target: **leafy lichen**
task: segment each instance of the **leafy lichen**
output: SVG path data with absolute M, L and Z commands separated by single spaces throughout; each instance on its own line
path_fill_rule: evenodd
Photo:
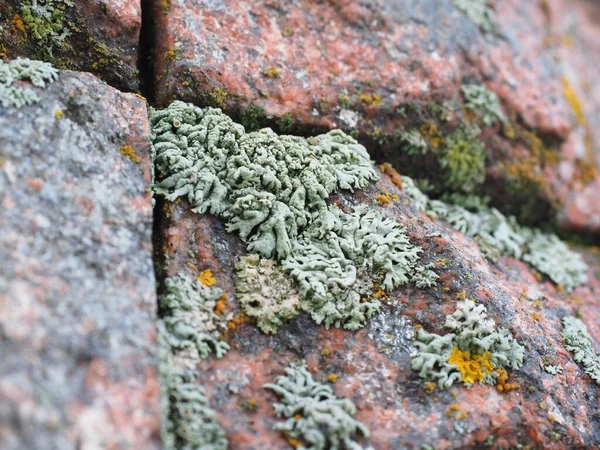
M 257 254 L 251 254 L 240 258 L 239 262 L 236 266 L 236 294 L 242 308 L 247 315 L 256 319 L 258 328 L 265 333 L 275 333 L 278 327 L 298 315 L 302 307 L 298 291 L 291 280 L 274 260 L 262 258 Z
M 72 7 L 74 3 L 70 0 L 46 0 L 42 1 L 34 0 L 27 0 L 21 3 L 21 14 L 23 22 L 26 24 L 29 35 L 37 42 L 37 52 L 42 59 L 52 58 L 54 50 L 66 46 L 66 40 L 71 35 L 64 12 L 67 7 Z
M 185 450 L 192 449 L 215 450 L 226 450 L 228 446 L 224 431 L 216 419 L 216 412 L 210 408 L 209 401 L 203 388 L 197 381 L 198 375 L 197 371 L 179 367 L 173 359 L 170 336 L 163 322 L 159 320 L 158 327 L 158 334 L 160 363 L 159 368 L 161 379 L 161 408 L 162 412 L 161 431 L 163 446 L 164 450 Z
M 286 375 L 277 377 L 275 384 L 265 384 L 264 388 L 270 389 L 280 396 L 280 402 L 274 404 L 276 415 L 288 419 L 274 425 L 273 429 L 280 431 L 292 438 L 302 440 L 297 449 L 304 450 L 358 450 L 362 448 L 352 437 L 358 433 L 368 438 L 370 432 L 363 424 L 357 421 L 352 417 L 356 411 L 355 405 L 348 399 L 340 399 L 336 397 L 331 387 L 315 381 L 304 363 L 298 364 L 293 363 L 285 369 Z
M 43 88 L 48 83 L 54 82 L 58 77 L 58 71 L 51 64 L 40 61 L 23 58 L 18 58 L 8 62 L 0 61 L 0 102 L 4 108 L 13 107 L 18 108 L 37 103 L 40 99 L 37 94 L 32 88 L 19 84 L 15 84 L 15 82 L 29 80 L 34 86 Z
M 443 336 L 427 332 L 422 327 L 418 329 L 414 343 L 418 350 L 411 363 L 412 369 L 418 371 L 421 378 L 437 382 L 439 388 L 447 388 L 457 381 L 468 383 L 480 382 L 495 384 L 501 369 L 520 369 L 524 355 L 524 347 L 513 338 L 509 330 L 501 327 L 496 329 L 493 320 L 489 320 L 484 306 L 467 299 L 458 303 L 456 311 L 446 318 L 445 325 L 451 332 Z
M 488 0 L 453 0 L 453 5 L 467 16 L 469 20 L 481 28 L 485 32 L 490 32 L 493 30 L 494 20 L 494 12 L 488 5 Z
M 215 310 L 217 301 L 223 294 L 222 290 L 216 287 L 207 287 L 198 281 L 192 282 L 183 276 L 179 275 L 165 279 L 165 293 L 159 297 L 160 306 L 167 312 L 163 320 L 167 333 L 170 347 L 174 349 L 175 353 L 174 358 L 178 364 L 185 367 L 192 368 L 201 360 L 213 353 L 219 358 L 223 356 L 229 348 L 228 344 L 220 339 L 221 333 L 226 327 L 228 316 L 216 314 Z
M 586 283 L 588 267 L 578 253 L 572 251 L 555 235 L 520 226 L 513 217 L 507 217 L 494 208 L 487 207 L 485 202 L 477 202 L 471 198 L 469 202 L 473 212 L 457 204 L 450 204 L 440 200 L 432 200 L 420 191 L 409 177 L 402 176 L 402 183 L 405 187 L 405 191 L 417 209 L 426 211 L 430 216 L 446 221 L 455 229 L 476 239 L 484 255 L 494 260 L 499 255 L 515 257 L 527 262 L 566 290 L 571 291 L 576 287 Z
M 485 125 L 489 126 L 499 122 L 505 122 L 506 118 L 501 108 L 497 94 L 489 90 L 484 85 L 469 84 L 461 86 L 461 89 L 465 98 L 465 108 L 472 111 L 482 113 L 482 121 Z
M 354 329 L 364 325 L 367 318 L 379 309 L 379 300 L 370 295 L 376 280 L 387 290 L 413 280 L 423 286 L 431 286 L 438 275 L 427 269 L 417 269 L 419 248 L 410 243 L 405 229 L 397 222 L 366 206 L 357 207 L 350 214 L 326 203 L 333 191 L 360 189 L 377 177 L 365 148 L 338 129 L 313 138 L 276 135 L 270 128 L 249 133 L 217 109 L 203 109 L 181 102 L 174 102 L 166 110 L 150 112 L 155 165 L 160 179 L 153 189 L 172 201 L 182 196 L 187 197 L 194 211 L 215 213 L 225 219 L 227 231 L 238 233 L 250 251 L 281 262 L 283 270 L 298 283 L 302 309 L 309 311 L 316 322 Z M 290 304 L 256 304 L 256 286 L 248 286 L 243 301 L 250 311 L 252 304 L 269 316 L 258 325 L 272 333 L 280 322 L 294 315 Z
M 573 359 L 584 367 L 585 372 L 600 386 L 600 355 L 594 349 L 593 340 L 589 333 L 585 324 L 582 320 L 575 317 L 566 316 L 562 319 L 563 327 L 562 335 L 566 345 L 566 349 L 573 354 Z

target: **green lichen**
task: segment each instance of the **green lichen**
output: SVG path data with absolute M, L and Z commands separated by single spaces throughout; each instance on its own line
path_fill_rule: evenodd
M 566 345 L 566 349 L 573 354 L 573 359 L 584 367 L 585 372 L 600 386 L 600 355 L 595 351 L 592 338 L 589 333 L 585 324 L 582 320 L 575 317 L 566 316 L 562 319 L 563 327 L 562 335 Z
M 263 127 L 269 117 L 264 109 L 255 105 L 250 106 L 245 108 L 240 109 L 239 114 L 239 120 L 240 124 L 244 127 L 246 131 L 254 131 L 258 130 Z
M 499 376 L 497 369 L 519 369 L 522 365 L 525 349 L 512 336 L 509 330 L 502 327 L 495 328 L 493 320 L 488 319 L 485 307 L 468 299 L 458 303 L 456 311 L 451 315 L 446 317 L 445 327 L 451 332 L 444 335 L 426 332 L 422 327 L 418 329 L 415 342 L 417 353 L 411 361 L 412 369 L 419 372 L 420 377 L 437 383 L 440 388 L 447 388 L 457 381 L 468 383 L 480 382 L 494 384 Z
M 438 158 L 440 165 L 444 171 L 444 183 L 449 189 L 466 193 L 473 192 L 485 179 L 485 157 L 486 153 L 483 143 L 477 137 L 479 130 L 461 127 L 456 130 L 447 138 Z
M 469 19 L 472 22 L 481 28 L 484 32 L 488 33 L 493 30 L 494 22 L 494 11 L 488 5 L 488 0 L 453 0 L 454 6 L 466 15 Z
M 216 302 L 223 294 L 222 290 L 216 287 L 208 287 L 197 281 L 193 282 L 183 276 L 179 275 L 165 279 L 165 292 L 159 298 L 160 307 L 166 312 L 163 320 L 166 330 L 170 347 L 174 350 L 174 358 L 178 365 L 190 368 L 195 367 L 198 362 L 213 353 L 220 359 L 229 349 L 229 345 L 220 339 L 221 332 L 227 328 L 226 324 L 230 316 L 224 315 L 219 315 L 215 313 Z
M 455 229 L 477 240 L 483 253 L 493 260 L 498 256 L 511 256 L 527 262 L 569 292 L 587 282 L 588 267 L 579 254 L 570 250 L 557 236 L 532 229 L 519 226 L 514 217 L 507 217 L 494 208 L 487 207 L 484 202 L 476 202 L 472 197 L 469 201 L 473 211 L 468 210 L 462 206 L 438 200 L 432 200 L 420 191 L 409 177 L 401 177 L 406 192 L 416 208 L 421 211 L 425 211 L 432 217 L 446 221 Z
M 483 85 L 476 85 L 463 85 L 461 89 L 465 98 L 465 102 L 464 104 L 467 109 L 481 114 L 482 116 L 481 120 L 485 125 L 489 126 L 499 122 L 506 122 L 506 117 L 502 111 L 498 97 L 495 93 L 489 90 Z
M 293 363 L 285 369 L 286 375 L 277 377 L 275 384 L 267 384 L 262 387 L 272 390 L 281 397 L 280 402 L 274 404 L 276 415 L 288 419 L 274 425 L 272 429 L 283 432 L 286 436 L 302 441 L 297 448 L 301 450 L 358 450 L 363 449 L 352 437 L 359 433 L 368 438 L 370 432 L 364 425 L 353 418 L 356 408 L 350 399 L 338 399 L 331 387 L 315 381 L 304 363 L 298 364 Z
M 28 59 L 18 58 L 8 62 L 0 61 L 0 102 L 4 108 L 12 107 L 19 108 L 39 102 L 40 99 L 35 91 L 31 88 L 18 82 L 20 81 L 29 80 L 34 86 L 44 88 L 47 83 L 51 83 L 58 79 L 58 71 L 48 63 Z
M 164 450 L 189 450 L 193 449 L 212 450 L 225 450 L 229 447 L 224 431 L 216 419 L 217 413 L 210 408 L 209 401 L 202 386 L 196 381 L 199 377 L 197 371 L 178 367 L 173 359 L 173 350 L 170 345 L 170 335 L 163 322 L 159 320 L 158 327 L 158 337 L 160 362 L 159 367 L 161 382 L 161 436 Z
M 40 57 L 44 59 L 52 58 L 54 50 L 67 47 L 67 38 L 72 34 L 67 25 L 67 21 L 65 17 L 65 8 L 74 6 L 72 0 L 45 0 L 41 2 L 37 0 L 26 0 L 21 5 L 21 16 L 24 23 L 26 24 L 29 35 L 36 41 L 36 50 Z
M 278 327 L 298 315 L 302 308 L 298 291 L 291 280 L 274 260 L 262 258 L 256 254 L 240 257 L 240 262 L 236 266 L 236 294 L 239 302 L 245 313 L 256 320 L 258 328 L 265 333 L 275 333 Z

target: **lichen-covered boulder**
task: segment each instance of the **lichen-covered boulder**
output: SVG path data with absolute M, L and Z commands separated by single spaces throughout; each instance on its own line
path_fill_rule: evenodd
M 160 290 L 169 296 L 171 281 L 183 276 L 199 293 L 218 288 L 207 312 L 214 330 L 226 328 L 187 375 L 196 379 L 195 384 L 164 371 L 167 389 L 186 393 L 164 399 L 169 419 L 165 435 L 175 447 L 185 445 L 189 429 L 200 429 L 210 449 L 235 448 L 253 449 L 310 448 L 365 448 L 388 449 L 421 448 L 539 448 L 592 447 L 599 444 L 600 423 L 597 409 L 600 327 L 599 274 L 600 262 L 597 249 L 575 249 L 553 235 L 522 227 L 515 220 L 473 200 L 466 207 L 428 198 L 409 178 L 401 176 L 388 164 L 374 169 L 377 178 L 354 192 L 338 188 L 324 198 L 340 218 L 354 224 L 346 235 L 320 221 L 321 237 L 285 256 L 253 254 L 239 230 L 227 230 L 226 221 L 244 213 L 230 210 L 225 219 L 195 212 L 186 192 L 158 194 L 158 268 Z M 226 133 L 206 133 L 199 110 L 186 129 L 177 116 L 170 122 L 157 122 L 152 139 L 160 144 L 162 135 L 179 144 L 177 154 L 193 154 L 186 146 L 205 145 Z M 167 331 L 169 367 L 185 371 L 194 337 Z M 359 300 L 349 309 L 353 323 L 320 321 L 320 312 L 338 311 L 348 290 L 360 288 Z M 392 269 L 404 271 L 407 282 L 385 285 L 386 267 L 377 266 L 378 257 L 392 254 Z M 200 404 L 198 416 L 182 417 L 193 391 Z M 164 164 L 158 174 L 158 182 L 184 167 L 178 158 L 172 168 Z M 255 148 L 256 155 L 265 156 L 281 137 L 276 136 Z M 246 182 L 260 191 L 257 183 L 266 172 L 250 174 Z M 245 140 L 245 130 L 225 141 L 229 147 Z M 406 236 L 407 243 L 390 245 L 390 236 Z M 227 170 L 217 170 L 212 181 L 228 178 Z M 174 320 L 175 311 L 163 311 L 161 321 Z M 240 174 L 253 163 L 251 158 L 239 165 Z M 367 217 L 368 234 L 362 233 L 362 217 Z M 202 186 L 192 176 L 185 184 Z M 213 162 L 203 165 L 205 171 L 217 166 Z M 204 330 L 195 326 L 205 344 Z
M 216 1 L 154 0 L 152 13 L 156 29 L 154 59 L 157 104 L 164 106 L 176 99 L 224 108 L 249 129 L 267 124 L 284 132 L 342 128 L 359 136 L 377 156 L 400 165 L 439 194 L 446 190 L 490 193 L 496 202 L 527 221 L 553 220 L 563 227 L 597 234 L 600 230 L 600 179 L 598 168 L 600 141 L 600 100 L 596 80 L 599 76 L 598 4 L 586 0 L 542 2 L 467 0 L 426 0 L 299 2 Z
M 9 67 L 20 78 L 11 85 L 32 104 L 0 106 L 0 359 L 0 447 L 4 449 L 69 449 L 84 448 L 161 449 L 158 433 L 160 421 L 159 388 L 156 354 L 156 292 L 152 260 L 152 211 L 150 195 L 150 146 L 145 102 L 131 94 L 121 93 L 88 74 L 54 70 L 50 67 L 23 60 Z M 27 80 L 38 80 L 35 86 Z
M 7 0 L 0 3 L 0 57 L 11 59 L 18 57 L 28 57 L 50 62 L 58 68 L 91 72 L 111 85 L 123 90 L 137 92 L 140 87 L 138 64 L 139 47 L 142 16 L 140 2 L 111 0 Z

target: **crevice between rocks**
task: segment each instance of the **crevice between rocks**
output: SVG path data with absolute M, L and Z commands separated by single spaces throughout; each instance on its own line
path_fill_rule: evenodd
M 155 45 L 155 26 L 152 15 L 152 0 L 141 0 L 141 11 L 142 17 L 138 51 L 138 65 L 140 85 L 140 93 L 146 98 L 149 105 L 154 105 L 155 93 L 153 56 Z

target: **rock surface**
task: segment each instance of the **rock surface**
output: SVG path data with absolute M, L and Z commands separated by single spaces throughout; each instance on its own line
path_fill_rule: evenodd
M 541 213 L 526 218 L 533 221 L 555 219 L 563 227 L 597 234 L 600 230 L 600 179 L 597 169 L 600 159 L 600 89 L 594 81 L 598 76 L 600 6 L 590 1 L 492 2 L 492 23 L 486 32 L 448 0 L 405 0 L 368 2 L 359 0 L 280 2 L 184 0 L 153 1 L 156 34 L 154 54 L 157 102 L 164 106 L 175 98 L 219 106 L 236 115 L 245 125 L 273 124 L 283 131 L 307 132 L 336 127 L 358 131 L 378 157 L 406 168 L 414 175 L 429 178 L 438 168 L 422 162 L 408 167 L 403 147 L 395 132 L 424 126 L 434 119 L 428 109 L 429 102 L 455 101 L 449 124 L 434 120 L 442 135 L 469 118 L 462 106 L 460 86 L 465 83 L 483 83 L 499 96 L 508 119 L 507 125 L 486 127 L 483 136 L 487 149 L 487 179 L 482 189 L 507 210 L 523 216 L 536 204 Z
M 7 0 L 0 5 L 0 56 L 13 59 L 19 56 L 51 62 L 57 68 L 91 72 L 108 83 L 122 90 L 135 92 L 139 90 L 138 55 L 142 16 L 140 2 L 120 0 L 57 0 L 37 2 L 39 9 L 32 8 L 36 0 Z M 47 14 L 51 14 L 50 19 L 43 18 Z
M 164 257 L 159 266 L 160 277 L 182 274 L 193 279 L 208 268 L 216 280 L 216 286 L 225 290 L 228 299 L 226 312 L 235 314 L 225 338 L 232 349 L 221 359 L 210 357 L 200 363 L 201 383 L 208 392 L 211 408 L 217 411 L 219 423 L 224 427 L 231 449 L 281 449 L 289 446 L 282 434 L 270 430 L 276 420 L 272 404 L 278 397 L 261 387 L 283 373 L 285 368 L 292 359 L 305 359 L 315 379 L 325 381 L 332 373 L 338 377 L 333 386 L 337 396 L 350 398 L 357 406 L 357 418 L 369 428 L 372 437 L 359 441 L 366 448 L 386 449 L 457 448 L 547 448 L 591 448 L 600 444 L 599 388 L 572 359 L 562 342 L 560 318 L 579 311 L 596 343 L 600 338 L 600 281 L 597 276 L 600 266 L 598 250 L 581 252 L 590 266 L 589 283 L 568 295 L 546 280 L 538 281 L 533 271 L 525 264 L 511 258 L 502 258 L 496 263 L 486 262 L 475 241 L 416 211 L 403 191 L 397 188 L 386 175 L 381 180 L 355 196 L 343 195 L 332 200 L 345 209 L 358 202 L 375 205 L 375 196 L 382 192 L 399 195 L 397 200 L 377 208 L 406 226 L 412 241 L 425 249 L 420 259 L 425 263 L 433 262 L 440 277 L 438 285 L 432 289 L 401 288 L 388 293 L 382 312 L 370 319 L 368 326 L 356 332 L 318 326 L 306 315 L 301 315 L 271 336 L 265 335 L 241 312 L 235 296 L 235 265 L 245 248 L 237 237 L 227 233 L 218 218 L 194 214 L 185 201 L 160 206 L 165 215 L 158 224 Z M 410 365 L 415 324 L 437 333 L 443 332 L 444 317 L 453 312 L 459 298 L 467 296 L 485 305 L 496 324 L 509 328 L 526 349 L 524 366 L 518 371 L 511 371 L 509 383 L 518 383 L 519 389 L 503 393 L 488 385 L 455 385 L 449 390 L 428 392 Z M 565 372 L 552 376 L 541 368 L 549 364 L 561 365 Z
M 39 449 L 160 448 L 158 433 L 160 412 L 156 354 L 156 296 L 151 247 L 152 213 L 149 190 L 150 174 L 149 138 L 145 102 L 131 94 L 123 94 L 87 74 L 62 71 L 58 80 L 44 89 L 34 88 L 42 102 L 19 109 L 0 108 L 0 355 L 0 447 L 4 449 Z

